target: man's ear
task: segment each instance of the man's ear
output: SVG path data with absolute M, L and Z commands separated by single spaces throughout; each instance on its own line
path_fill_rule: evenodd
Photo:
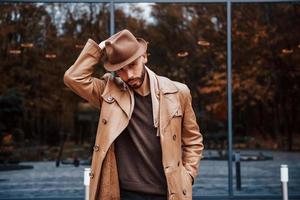
M 143 61 L 143 64 L 145 64 L 149 61 L 148 60 L 147 52 L 146 52 L 142 55 L 143 59 L 142 63 Z

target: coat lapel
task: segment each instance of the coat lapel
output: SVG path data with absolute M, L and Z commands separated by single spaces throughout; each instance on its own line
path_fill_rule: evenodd
M 178 89 L 175 85 L 170 79 L 156 75 L 153 71 L 146 67 L 149 76 L 152 101 L 153 111 L 153 117 L 154 125 L 155 127 L 159 127 L 157 134 L 157 136 L 164 132 L 165 127 L 166 127 L 171 119 L 177 111 L 179 106 L 178 100 L 177 99 L 177 95 Z
M 178 91 L 178 89 L 173 82 L 168 79 L 167 78 L 158 76 L 159 87 L 160 93 L 160 120 L 160 132 L 164 134 L 164 130 L 167 126 L 179 108 L 179 103 L 177 95 Z
M 133 103 L 134 99 L 132 97 L 130 90 L 127 88 L 122 88 L 115 82 L 119 80 L 112 80 L 114 81 L 109 81 L 102 95 L 103 100 L 107 102 L 108 103 L 113 103 L 115 100 L 120 107 L 129 119 L 133 109 Z

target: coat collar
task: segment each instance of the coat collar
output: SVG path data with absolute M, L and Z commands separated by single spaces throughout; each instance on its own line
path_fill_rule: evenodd
M 178 92 L 178 89 L 174 83 L 174 82 L 167 78 L 162 76 L 160 76 L 156 74 L 151 70 L 147 67 L 146 68 L 147 72 L 149 76 L 150 82 L 150 87 L 154 88 L 156 94 L 158 95 L 160 92 L 160 91 L 164 94 L 169 94 Z M 157 81 L 157 83 L 154 82 Z M 152 80 L 155 79 L 157 80 Z M 156 86 L 154 85 L 157 84 Z
M 157 76 L 158 82 L 159 84 L 159 88 L 164 95 L 166 94 L 170 94 L 177 93 L 178 91 L 178 89 L 173 82 L 169 79 L 165 77 L 159 76 Z
M 178 100 L 172 94 L 178 93 L 178 89 L 173 81 L 165 77 L 156 75 L 153 71 L 146 67 L 147 72 L 149 76 L 153 108 L 154 126 L 157 127 L 161 124 L 160 129 L 165 127 L 177 111 L 179 107 Z M 133 111 L 134 105 L 134 99 L 133 92 L 119 77 L 114 77 L 110 75 L 108 79 L 107 84 L 104 91 L 102 95 L 103 100 L 109 103 L 113 103 L 115 100 L 117 103 L 124 112 L 129 119 Z
M 113 103 L 115 100 L 117 103 L 121 108 L 127 116 L 129 119 L 132 109 L 133 111 L 133 98 L 131 98 L 132 94 L 132 93 L 128 88 L 124 82 L 119 79 L 121 78 L 110 76 L 104 91 L 102 95 L 103 100 L 107 102 L 108 103 Z

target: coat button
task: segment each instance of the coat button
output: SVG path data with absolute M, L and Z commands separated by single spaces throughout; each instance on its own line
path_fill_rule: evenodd
M 99 151 L 99 146 L 97 145 L 94 146 L 94 151 L 97 151 L 95 152 Z
M 114 98 L 111 96 L 110 95 L 107 99 L 107 100 L 109 103 L 113 103 L 114 102 Z
M 176 198 L 175 194 L 170 194 L 170 198 L 168 199 L 172 200 L 175 200 Z
M 107 120 L 106 119 L 102 119 L 103 124 L 107 124 Z
M 109 96 L 108 99 L 110 101 L 114 100 L 113 99 L 113 97 Z
M 186 193 L 186 189 L 183 189 L 183 194 L 186 195 L 187 191 Z
M 176 134 L 173 135 L 173 139 L 175 142 L 176 138 Z
M 89 174 L 89 175 L 91 179 L 95 176 L 94 175 L 91 171 Z

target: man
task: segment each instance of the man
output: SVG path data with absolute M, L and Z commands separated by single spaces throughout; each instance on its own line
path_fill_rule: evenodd
M 191 103 L 191 96 L 187 86 L 158 75 L 145 66 L 147 62 L 147 42 L 140 38 L 136 38 L 129 30 L 122 30 L 99 44 L 89 39 L 75 63 L 65 72 L 64 81 L 67 86 L 100 110 L 100 115 L 91 168 L 90 179 L 90 189 L 89 196 L 90 200 L 100 199 L 104 200 L 119 199 L 123 200 L 148 199 L 192 199 L 192 184 L 198 173 L 198 168 L 203 148 L 202 139 Z M 102 60 L 104 61 L 104 68 L 111 73 L 107 73 L 100 79 L 92 77 L 95 65 Z

